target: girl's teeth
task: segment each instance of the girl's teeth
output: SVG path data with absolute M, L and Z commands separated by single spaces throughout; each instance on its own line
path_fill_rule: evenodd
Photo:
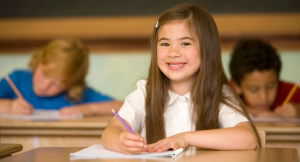
M 170 66 L 175 67 L 179 67 L 183 65 L 184 64 L 170 64 Z

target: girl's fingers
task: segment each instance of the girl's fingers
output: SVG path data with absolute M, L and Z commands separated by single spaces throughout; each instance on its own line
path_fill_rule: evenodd
M 133 134 L 128 132 L 123 132 L 121 135 L 121 137 L 125 138 L 124 139 L 136 141 L 145 142 L 144 138 L 141 136 L 137 134 Z
M 148 145 L 148 149 L 147 147 L 148 152 L 161 152 L 169 149 L 170 148 L 170 144 L 164 140 L 162 140 L 158 141 L 158 142 L 151 145 Z
M 178 144 L 174 144 L 173 149 L 174 151 L 180 148 Z
M 119 142 L 123 149 L 122 149 L 124 153 L 131 154 L 138 154 L 145 151 L 146 143 L 145 145 L 145 140 L 141 136 L 137 134 L 133 134 L 128 132 L 125 132 L 121 133 Z
M 162 152 L 167 150 L 170 149 L 170 145 L 169 144 L 165 144 L 163 145 L 162 145 L 158 148 L 156 152 Z
M 143 148 L 145 147 L 145 144 L 141 141 L 126 140 L 123 140 L 122 144 L 127 147 L 130 147 Z
M 121 146 L 123 151 L 122 152 L 126 154 L 138 154 L 145 151 L 146 150 L 146 146 L 145 141 L 141 136 L 137 134 L 133 134 L 128 132 L 122 132 L 120 136 L 119 142 Z

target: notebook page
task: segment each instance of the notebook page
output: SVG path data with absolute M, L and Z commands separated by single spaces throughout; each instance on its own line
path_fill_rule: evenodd
M 34 110 L 33 114 L 28 115 L 24 115 L 8 114 L 0 114 L 0 118 L 12 119 L 25 120 L 32 120 L 45 121 L 49 121 L 65 119 L 73 119 L 82 118 L 82 115 L 65 115 L 63 116 L 59 115 L 59 111 L 57 110 Z
M 103 146 L 103 145 L 96 144 L 81 150 L 77 152 L 69 154 L 72 156 L 88 157 L 101 158 L 134 158 L 153 157 L 167 157 L 167 156 L 171 157 L 175 157 L 181 153 L 182 153 L 184 149 L 182 148 L 178 149 L 175 151 L 167 151 L 159 153 L 153 152 L 155 153 L 142 152 L 141 154 L 135 155 L 127 155 L 117 152 L 105 149 Z

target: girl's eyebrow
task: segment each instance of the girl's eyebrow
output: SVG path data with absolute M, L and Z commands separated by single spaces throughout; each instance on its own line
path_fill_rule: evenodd
M 194 39 L 190 37 L 183 37 L 179 39 L 182 40 L 188 39 L 194 41 Z
M 183 38 L 179 38 L 179 40 L 183 40 L 188 39 L 194 41 L 194 39 L 190 37 L 181 37 Z M 162 37 L 164 38 L 160 38 L 158 41 L 158 42 L 160 41 L 167 40 L 171 40 L 167 38 Z
M 166 38 L 160 38 L 158 41 L 158 42 L 161 41 L 166 40 L 170 40 Z

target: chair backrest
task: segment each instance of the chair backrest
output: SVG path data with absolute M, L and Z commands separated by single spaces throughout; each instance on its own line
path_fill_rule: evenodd
M 265 148 L 266 140 L 266 134 L 264 130 L 257 130 L 258 132 L 259 138 L 260 136 L 261 144 L 262 148 Z

